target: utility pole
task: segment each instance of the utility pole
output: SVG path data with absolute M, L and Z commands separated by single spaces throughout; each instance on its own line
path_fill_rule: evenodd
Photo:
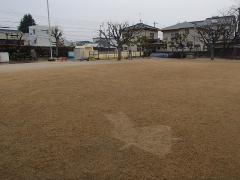
M 158 23 L 156 22 L 154 22 L 154 26 L 155 28 Z
M 49 4 L 49 0 L 47 0 L 47 5 L 48 19 L 48 23 L 49 31 L 48 29 L 49 33 L 48 31 L 50 46 L 50 55 L 51 57 L 50 58 L 52 61 L 53 57 L 53 51 L 52 47 L 51 34 L 51 30 L 50 15 Z
M 240 35 L 240 8 L 238 8 L 238 18 L 237 21 L 238 21 L 238 31 L 237 32 L 238 39 Z M 238 40 L 239 40 L 239 39 Z

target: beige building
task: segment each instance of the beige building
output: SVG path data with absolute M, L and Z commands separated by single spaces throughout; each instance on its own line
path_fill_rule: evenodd
M 185 22 L 181 23 L 161 29 L 163 33 L 163 41 L 167 43 L 167 51 L 178 50 L 175 48 L 174 50 L 174 48 L 171 44 L 172 39 L 178 35 L 180 34 L 182 35 L 186 35 L 186 42 L 191 42 L 193 46 L 194 47 L 190 50 L 196 51 L 202 51 L 206 50 L 206 48 L 204 44 L 200 35 L 198 34 L 197 27 L 205 26 L 209 26 L 210 25 L 213 27 L 220 24 L 224 23 L 226 29 L 227 28 L 231 28 L 234 26 L 235 18 L 234 16 L 225 16 L 221 17 L 215 16 L 217 17 L 208 18 L 202 21 Z M 217 41 L 218 47 L 222 47 L 223 40 L 223 36 L 222 38 L 219 38 L 218 43 Z M 186 46 L 185 46 L 184 50 L 189 51 L 190 49 Z M 232 35 L 232 38 L 234 38 L 234 31 Z
M 167 43 L 167 51 L 172 51 L 173 49 L 173 47 L 171 47 L 170 43 L 175 36 L 179 34 L 184 35 L 182 34 L 186 35 L 186 40 L 187 42 L 191 42 L 193 45 L 193 50 L 198 50 L 202 51 L 204 49 L 204 45 L 200 40 L 199 36 L 196 29 L 196 23 L 198 22 L 182 22 L 184 23 L 179 23 L 175 25 L 171 26 L 161 29 L 161 30 L 163 33 L 163 41 Z M 187 47 L 184 49 L 189 50 Z

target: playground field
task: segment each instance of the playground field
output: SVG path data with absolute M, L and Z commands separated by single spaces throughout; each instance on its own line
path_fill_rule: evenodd
M 0 65 L 0 179 L 97 179 L 131 180 L 188 179 L 240 179 L 240 62 L 236 61 L 218 60 L 213 62 L 206 60 L 162 60 L 146 59 L 142 60 L 115 62 L 111 61 L 89 62 L 50 62 L 26 64 L 6 65 Z

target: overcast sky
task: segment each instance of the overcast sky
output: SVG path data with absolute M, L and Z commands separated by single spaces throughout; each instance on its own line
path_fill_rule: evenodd
M 213 16 L 217 15 L 219 10 L 226 9 L 233 5 L 237 4 L 239 0 L 49 0 L 50 4 L 51 16 L 52 25 L 58 25 L 63 29 L 65 37 L 71 40 L 90 40 L 97 35 L 97 31 L 101 23 L 109 21 L 119 22 L 123 22 L 127 21 L 131 24 L 139 22 L 141 17 L 142 21 L 152 26 L 155 21 L 160 29 L 161 28 L 180 22 L 187 21 L 201 20 Z M 24 13 L 31 13 L 36 21 L 37 24 L 42 25 L 47 25 L 47 19 L 46 0 L 1 0 L 0 13 L 0 26 L 5 26 L 16 27 Z

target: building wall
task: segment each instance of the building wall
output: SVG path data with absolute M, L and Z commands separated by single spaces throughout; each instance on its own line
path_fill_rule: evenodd
M 136 34 L 135 36 L 135 40 L 136 40 L 140 37 L 145 37 L 149 39 L 158 40 L 158 31 L 142 30 L 144 31 L 140 31 L 142 32 Z M 138 46 L 136 45 L 131 45 L 130 47 L 126 45 L 124 47 L 125 52 L 126 51 L 132 51 L 134 52 L 139 51 Z
M 30 26 L 29 29 L 29 42 L 31 46 L 36 46 L 49 47 L 50 45 L 49 35 L 49 31 L 47 26 Z M 50 31 L 55 30 L 53 29 L 57 27 L 52 27 Z M 52 36 L 51 39 L 52 43 L 54 40 L 54 39 Z

